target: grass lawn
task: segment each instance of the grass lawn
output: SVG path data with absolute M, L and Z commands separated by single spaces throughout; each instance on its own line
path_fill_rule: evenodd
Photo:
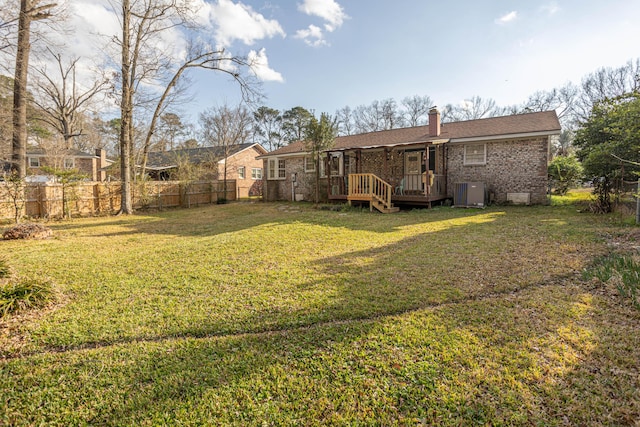
M 132 216 L 82 219 L 50 224 L 55 237 L 40 241 L 0 241 L 4 258 L 11 270 L 32 277 L 51 279 L 58 302 L 42 310 L 28 312 L 0 320 L 0 425 L 319 425 L 636 425 L 640 417 L 640 312 L 610 284 L 583 278 L 582 272 L 612 249 L 608 242 L 630 242 L 624 237 L 638 228 L 621 225 L 620 218 L 579 213 L 570 199 L 561 199 L 552 207 L 492 207 L 482 210 L 440 208 L 385 215 L 361 211 L 322 211 L 303 204 L 231 204 Z

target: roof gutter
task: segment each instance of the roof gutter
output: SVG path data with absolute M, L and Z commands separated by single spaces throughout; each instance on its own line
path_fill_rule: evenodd
M 348 147 L 338 148 L 333 148 L 325 151 L 331 152 L 342 151 L 347 151 L 359 149 L 366 149 L 385 148 L 402 147 L 406 146 L 423 144 L 428 143 L 434 145 L 444 144 L 450 140 L 448 139 L 438 139 L 434 140 L 421 140 L 408 142 L 388 144 L 373 145 L 367 146 Z
M 256 159 L 259 160 L 266 159 L 271 157 L 278 158 L 289 157 L 293 157 L 303 155 L 308 155 L 311 153 L 307 151 L 297 151 L 299 152 L 280 154 L 268 154 L 257 156 Z
M 531 137 L 542 136 L 555 135 L 559 135 L 561 131 L 559 130 L 554 130 L 550 131 L 531 132 L 525 133 L 509 134 L 495 135 L 475 137 L 457 138 L 451 138 L 449 142 L 454 143 L 474 142 L 479 141 L 486 141 L 500 139 L 510 139 Z

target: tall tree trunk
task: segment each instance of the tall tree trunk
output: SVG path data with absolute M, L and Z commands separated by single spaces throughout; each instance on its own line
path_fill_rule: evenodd
M 21 0 L 18 28 L 18 39 L 15 69 L 14 86 L 13 115 L 13 128 L 12 143 L 13 149 L 12 158 L 13 168 L 21 179 L 26 176 L 27 165 L 26 161 L 27 127 L 26 121 L 27 111 L 27 89 L 28 67 L 30 48 L 30 31 L 31 17 L 29 12 L 30 4 L 30 0 Z
M 133 102 L 132 97 L 132 90 L 130 80 L 131 75 L 130 62 L 130 23 L 131 17 L 130 0 L 122 0 L 123 37 L 122 42 L 122 67 L 121 71 L 122 87 L 121 112 L 120 146 L 121 168 L 121 204 L 120 213 L 127 214 L 133 213 L 131 190 L 131 146 L 132 148 L 131 131 Z

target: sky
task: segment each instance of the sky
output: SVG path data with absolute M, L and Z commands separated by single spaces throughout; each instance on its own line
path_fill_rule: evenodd
M 344 106 L 354 107 L 389 98 L 399 101 L 406 96 L 428 95 L 436 105 L 458 104 L 473 96 L 494 99 L 499 106 L 523 103 L 534 91 L 554 89 L 568 82 L 579 83 L 584 76 L 602 67 L 617 67 L 640 57 L 640 0 L 634 0 L 450 0 L 446 1 L 422 0 L 196 0 L 201 3 L 200 20 L 216 44 L 238 55 L 246 55 L 261 65 L 254 70 L 265 96 L 263 104 L 283 111 L 296 106 L 332 114 Z M 118 20 L 108 12 L 107 0 L 70 0 L 74 36 L 66 42 L 72 54 L 89 56 L 97 50 L 88 34 L 118 32 Z M 196 72 L 191 75 L 193 100 L 180 109 L 195 122 L 200 111 L 225 104 L 234 105 L 241 99 L 238 86 L 222 73 Z M 165 35 L 158 49 L 178 49 L 184 42 L 178 32 Z

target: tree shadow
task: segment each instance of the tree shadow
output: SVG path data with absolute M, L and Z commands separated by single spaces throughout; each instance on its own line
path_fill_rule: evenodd
M 107 237 L 140 234 L 162 234 L 178 236 L 212 236 L 240 231 L 268 224 L 286 224 L 301 222 L 313 225 L 369 231 L 381 233 L 392 233 L 400 227 L 442 219 L 481 215 L 486 212 L 479 210 L 455 210 L 448 208 L 438 208 L 437 219 L 433 218 L 435 210 L 423 210 L 405 211 L 392 215 L 385 215 L 374 212 L 348 210 L 344 212 L 331 210 L 319 210 L 306 203 L 233 203 L 224 205 L 210 205 L 188 209 L 180 209 L 147 213 L 119 219 L 108 218 L 103 221 L 97 220 L 86 223 L 56 224 L 57 229 L 72 233 L 79 230 L 90 235 Z
M 8 364 L 4 370 L 17 396 L 45 396 L 53 404 L 35 407 L 31 413 L 23 412 L 21 422 L 87 423 L 105 425 L 207 424 L 232 425 L 282 424 L 335 425 L 348 423 L 414 425 L 418 420 L 424 424 L 463 425 L 474 424 L 575 425 L 598 424 L 633 425 L 639 414 L 637 361 L 640 356 L 640 340 L 635 332 L 639 313 L 613 306 L 619 303 L 614 294 L 602 295 L 602 289 L 585 289 L 585 285 L 566 281 L 532 287 L 522 292 L 472 299 L 370 320 L 329 323 L 274 332 L 202 339 L 180 338 L 150 342 L 138 341 L 109 347 L 33 358 L 33 377 Z M 26 400 L 10 400 L 8 414 L 17 414 Z M 72 411 L 55 411 L 61 398 Z
M 428 424 L 539 424 L 588 424 L 592 421 L 625 425 L 640 413 L 637 400 L 621 405 L 617 399 L 635 399 L 640 380 L 630 361 L 639 359 L 640 337 L 619 345 L 615 341 L 632 332 L 639 316 L 623 309 L 627 319 L 619 324 L 613 306 L 616 297 L 576 282 L 575 273 L 590 259 L 587 252 L 568 263 L 560 255 L 565 248 L 546 248 L 544 239 L 530 245 L 538 223 L 548 224 L 549 217 L 539 217 L 524 226 L 529 230 L 510 230 L 511 240 L 495 251 L 490 246 L 500 227 L 511 227 L 502 215 L 479 216 L 465 211 L 469 221 L 456 222 L 381 246 L 318 259 L 311 265 L 314 272 L 292 289 L 299 304 L 288 306 L 284 299 L 269 306 L 250 299 L 242 302 L 251 308 L 171 328 L 162 333 L 124 336 L 102 341 L 85 341 L 76 347 L 48 348 L 60 354 L 29 356 L 41 366 L 49 358 L 42 382 L 11 384 L 21 394 L 43 393 L 42 384 L 53 384 L 53 393 L 64 397 L 85 422 L 95 424 L 205 424 L 209 422 L 238 425 L 285 422 L 315 425 L 355 422 L 393 424 L 415 424 L 418 418 Z M 39 406 L 28 420 L 34 423 L 70 416 Z M 76 373 L 69 384 L 55 385 L 57 376 L 66 375 L 71 367 Z M 328 297 L 313 304 L 304 304 L 312 292 L 326 292 Z M 9 367 L 9 378 L 19 375 Z M 20 366 L 20 358 L 10 362 Z

